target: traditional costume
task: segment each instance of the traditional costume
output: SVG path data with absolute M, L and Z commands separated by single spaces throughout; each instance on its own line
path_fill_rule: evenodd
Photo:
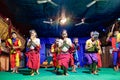
M 96 74 L 97 67 L 98 59 L 97 55 L 99 48 L 98 50 L 99 45 L 98 40 L 98 34 L 99 36 L 98 32 L 94 31 L 96 32 L 93 32 L 91 37 L 93 38 L 88 39 L 86 42 L 86 58 L 88 59 L 88 63 L 90 67 L 90 71 L 94 74 Z
M 75 44 L 74 42 L 74 51 L 73 55 L 74 61 L 74 65 L 78 66 L 79 64 L 79 63 L 78 50 L 80 49 L 79 44 Z
M 73 44 L 72 43 L 70 39 L 71 38 L 65 38 L 65 40 L 60 39 L 59 43 L 60 51 L 60 55 L 59 53 L 57 57 L 58 61 L 58 64 L 64 68 L 63 71 L 64 69 L 64 75 L 66 75 L 67 71 L 70 58 L 70 55 L 69 50 L 71 46 L 69 46 Z
M 69 62 L 70 66 L 74 66 L 74 59 L 73 55 L 75 51 L 75 47 L 73 43 L 71 48 L 70 46 L 69 52 L 70 54 L 70 64 Z
M 102 52 L 101 49 L 99 49 L 97 55 L 98 61 L 98 65 L 97 63 L 98 68 L 101 68 L 102 67 L 102 63 L 101 56 Z M 100 40 L 96 40 L 98 41 L 98 45 L 101 46 L 101 44 Z
M 120 65 L 120 54 L 119 56 L 120 52 L 120 33 L 119 33 L 115 36 L 117 37 L 112 37 L 111 39 L 113 51 L 113 65 L 115 66 Z
M 36 69 L 35 70 L 39 69 L 40 65 L 40 46 L 36 46 L 34 43 L 41 45 L 40 44 L 40 39 L 36 38 L 37 39 L 33 40 L 33 42 L 30 46 L 28 52 L 26 52 L 26 55 L 28 59 L 27 66 L 32 69 Z M 30 38 L 28 41 L 28 44 L 31 40 Z
M 111 33 L 113 32 L 109 33 L 109 34 L 106 40 L 107 41 L 111 41 L 113 52 L 112 50 L 113 58 L 113 62 L 114 70 L 117 71 L 118 71 L 119 67 L 118 68 L 119 64 L 120 59 L 119 61 L 120 58 L 119 55 L 120 57 L 119 53 L 120 49 L 119 45 L 120 39 L 120 35 L 119 31 L 114 31 L 114 34 Z M 110 36 L 115 35 L 112 37 Z M 110 37 L 111 37 L 111 38 L 110 39 Z
M 10 49 L 10 64 L 11 68 L 19 67 L 20 65 L 20 52 L 21 54 L 20 49 L 21 48 L 13 49 L 12 48 L 13 46 L 18 47 L 19 46 L 20 48 L 21 44 L 21 42 L 17 37 L 16 39 L 12 38 L 10 39 L 8 39 L 6 43 L 7 47 L 11 48 Z
M 60 52 L 60 50 L 58 46 L 58 44 L 54 44 L 56 43 L 52 44 L 51 48 L 51 52 L 53 55 L 53 64 L 55 68 L 56 71 L 57 67 L 59 67 L 58 63 L 57 56 Z

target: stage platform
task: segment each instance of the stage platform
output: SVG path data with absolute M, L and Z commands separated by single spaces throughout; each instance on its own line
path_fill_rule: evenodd
M 21 68 L 20 70 L 19 68 L 19 73 L 15 74 L 17 73 L 11 73 L 10 71 L 6 72 L 0 72 L 0 80 L 120 80 L 120 71 L 116 72 L 111 68 L 101 68 L 98 75 L 96 75 L 90 74 L 88 69 L 86 68 L 78 68 L 76 73 L 71 72 L 69 68 L 68 72 L 69 74 L 68 76 L 64 76 L 60 74 L 56 74 L 53 72 L 53 68 L 46 68 L 48 69 L 44 68 L 40 68 L 39 72 L 41 73 L 39 75 L 31 76 L 30 75 L 30 70 L 25 68 Z M 61 69 L 60 72 L 62 72 Z

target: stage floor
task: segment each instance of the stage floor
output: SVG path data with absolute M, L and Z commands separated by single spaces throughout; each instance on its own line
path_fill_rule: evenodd
M 40 68 L 39 72 L 41 73 L 39 75 L 31 76 L 30 75 L 30 70 L 28 69 L 23 68 L 25 69 L 19 69 L 19 73 L 18 74 L 9 72 L 0 72 L 0 80 L 120 80 L 120 71 L 116 72 L 111 68 L 101 68 L 98 75 L 94 75 L 89 73 L 87 68 L 79 68 L 77 69 L 77 73 L 74 73 L 70 71 L 70 68 L 68 71 L 69 75 L 68 76 L 64 76 L 59 74 L 60 75 L 56 75 L 53 71 L 53 68 L 49 68 L 45 69 L 46 68 Z M 62 72 L 61 69 L 60 72 Z

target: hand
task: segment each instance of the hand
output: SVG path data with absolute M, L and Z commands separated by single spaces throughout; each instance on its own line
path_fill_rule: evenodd
M 102 54 L 102 51 L 100 50 L 99 49 L 98 54 Z
M 16 49 L 18 47 L 14 46 L 13 45 L 12 49 Z
M 30 47 L 32 43 L 32 42 L 31 38 L 27 44 L 27 47 Z
M 112 36 L 113 32 L 111 32 L 109 33 L 108 34 L 109 37 Z
M 32 36 L 31 35 L 30 40 L 33 41 L 34 37 Z
M 55 52 L 59 51 L 58 50 L 58 48 L 55 48 Z
M 92 46 L 87 46 L 87 49 L 94 47 Z
M 67 43 L 66 39 L 65 38 L 64 43 Z

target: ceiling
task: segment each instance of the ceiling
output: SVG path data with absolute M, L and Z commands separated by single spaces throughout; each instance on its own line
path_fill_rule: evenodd
M 70 37 L 87 37 L 91 31 L 96 30 L 100 32 L 101 33 L 106 33 L 107 28 L 119 17 L 120 17 L 120 0 L 102 0 L 98 1 L 92 6 L 88 8 L 89 7 L 86 7 L 87 4 L 93 1 L 94 0 L 51 0 L 53 1 L 57 4 L 59 5 L 57 6 L 55 6 L 49 3 L 39 4 L 38 5 L 37 0 L 1 0 L 0 3 L 0 13 L 5 16 L 10 18 L 13 24 L 16 28 L 17 30 L 21 32 L 21 34 L 27 36 L 29 31 L 27 30 L 31 29 L 35 29 L 37 32 L 39 37 L 59 37 L 62 29 L 67 29 Z M 59 18 L 63 9 L 64 9 L 66 17 L 68 17 L 70 18 L 69 23 L 63 26 L 57 23 L 55 23 L 52 25 L 43 23 L 44 20 L 49 20 L 51 17 L 54 21 L 58 18 Z M 82 17 L 85 17 L 85 24 L 79 25 L 80 26 L 75 26 L 75 24 L 80 22 Z

